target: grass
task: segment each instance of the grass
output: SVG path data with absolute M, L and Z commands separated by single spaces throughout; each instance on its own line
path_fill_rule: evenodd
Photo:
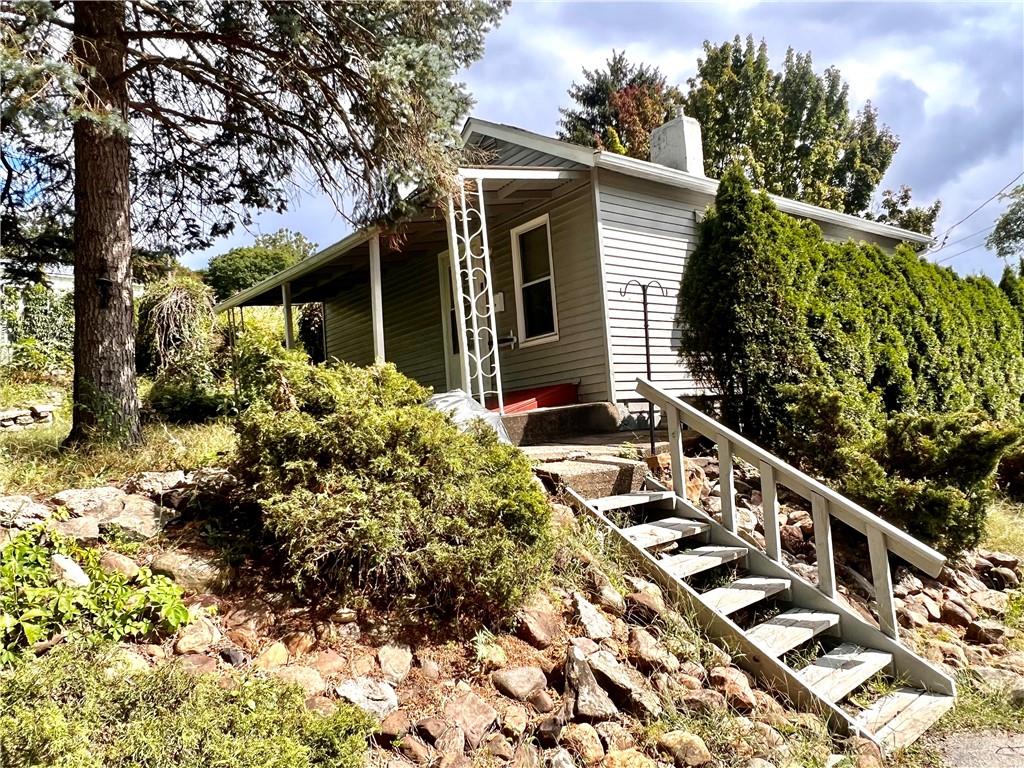
M 69 415 L 65 408 L 55 415 L 54 424 L 48 428 L 28 430 L 0 436 L 0 495 L 24 494 L 29 495 L 49 495 L 67 488 L 121 483 L 137 472 L 194 468 L 215 463 L 234 448 L 235 434 L 231 423 L 226 420 L 196 425 L 147 424 L 143 430 L 143 443 L 128 450 L 120 447 L 100 445 L 86 449 L 63 449 L 61 444 L 69 429 Z
M 990 509 L 986 522 L 985 534 L 982 544 L 983 548 L 1024 557 L 1024 504 L 1014 503 L 1004 498 L 994 503 Z
M 961 673 L 957 678 L 957 699 L 956 706 L 942 717 L 935 728 L 935 732 L 942 733 L 981 730 L 998 730 L 1016 733 L 1024 733 L 1024 720 L 1020 708 L 1015 708 L 1004 691 L 993 691 L 984 689 L 976 679 L 968 673 Z
M 54 393 L 59 391 L 63 388 L 56 383 L 43 381 L 27 382 L 10 375 L 5 371 L 0 380 L 0 410 L 11 408 L 54 402 Z

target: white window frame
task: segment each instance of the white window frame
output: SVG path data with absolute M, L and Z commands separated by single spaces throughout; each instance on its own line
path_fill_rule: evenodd
M 518 346 L 522 348 L 559 340 L 559 334 L 555 279 L 552 251 L 552 243 L 549 214 L 545 213 L 514 228 L 510 231 L 517 316 Z M 543 281 L 549 281 L 550 286 L 553 321 L 553 332 L 527 339 L 523 297 L 523 289 Z M 546 229 L 548 252 L 549 275 L 530 282 L 524 286 L 522 279 L 522 269 L 519 242 L 519 235 L 542 226 Z

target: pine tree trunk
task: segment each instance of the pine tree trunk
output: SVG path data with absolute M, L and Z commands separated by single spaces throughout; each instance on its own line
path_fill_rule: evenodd
M 74 50 L 90 88 L 83 107 L 92 117 L 78 118 L 73 130 L 75 168 L 74 195 L 74 306 L 75 310 L 73 424 L 68 440 L 73 443 L 106 440 L 129 444 L 140 440 L 140 422 L 135 370 L 135 348 L 131 267 L 130 192 L 129 180 L 130 142 L 126 127 L 128 93 L 122 76 L 125 67 L 124 2 L 90 2 L 79 0 L 74 7 Z

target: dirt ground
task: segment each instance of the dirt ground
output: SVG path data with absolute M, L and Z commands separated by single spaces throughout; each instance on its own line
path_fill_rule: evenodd
M 942 754 L 946 768 L 1022 768 L 1024 764 L 1024 734 L 1015 734 L 998 731 L 952 733 L 935 740 L 934 745 Z

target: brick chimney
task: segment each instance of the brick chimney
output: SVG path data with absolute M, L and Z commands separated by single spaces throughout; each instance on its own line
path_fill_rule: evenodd
M 675 117 L 652 131 L 650 143 L 650 156 L 651 162 L 699 176 L 704 176 L 703 154 L 700 123 L 695 119 L 684 115 L 681 108 Z

